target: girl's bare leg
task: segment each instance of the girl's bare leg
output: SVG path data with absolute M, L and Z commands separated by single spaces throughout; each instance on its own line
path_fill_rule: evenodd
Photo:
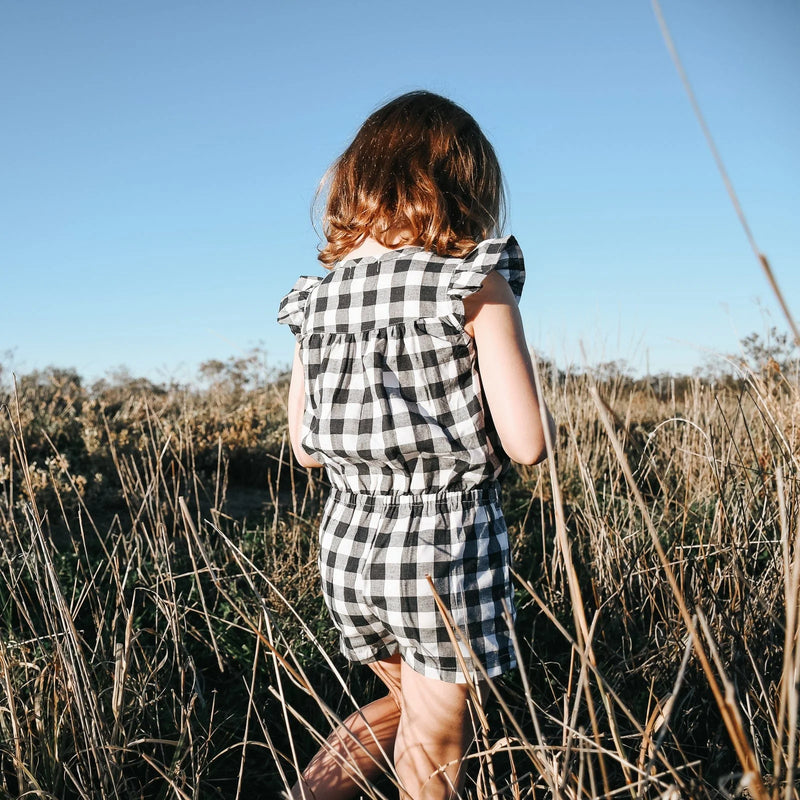
M 328 737 L 327 744 L 320 749 L 306 768 L 291 793 L 292 799 L 315 800 L 346 800 L 352 797 L 358 786 L 353 776 L 372 778 L 387 767 L 384 756 L 392 759 L 400 714 L 401 691 L 400 686 L 400 657 L 396 656 L 369 665 L 381 678 L 389 689 L 390 694 L 365 706 L 350 716 Z
M 413 800 L 448 800 L 458 797 L 463 779 L 462 759 L 471 741 L 471 729 L 468 708 L 468 690 L 465 685 L 445 682 L 423 676 L 403 662 L 401 668 L 402 710 L 394 748 L 395 767 L 404 789 L 403 798 Z

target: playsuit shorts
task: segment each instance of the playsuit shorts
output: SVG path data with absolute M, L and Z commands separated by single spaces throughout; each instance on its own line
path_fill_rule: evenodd
M 504 602 L 513 620 L 515 616 L 508 533 L 501 508 L 497 481 L 470 490 L 442 491 L 425 494 L 365 494 L 332 489 L 324 508 L 320 532 L 319 564 L 325 602 L 340 636 L 340 651 L 351 661 L 368 663 L 400 653 L 409 666 L 425 676 L 454 683 L 466 683 L 464 669 L 474 680 L 482 677 L 471 656 L 478 658 L 490 678 L 516 667 L 514 649 L 504 613 Z M 469 646 L 456 631 L 454 645 L 427 576 Z

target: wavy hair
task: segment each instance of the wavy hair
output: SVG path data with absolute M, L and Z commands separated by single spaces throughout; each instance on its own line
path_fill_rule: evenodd
M 417 245 L 441 255 L 464 256 L 485 238 L 501 233 L 505 211 L 505 196 L 502 173 L 494 150 L 471 115 L 448 99 L 428 91 L 413 91 L 395 98 L 368 117 L 349 146 L 327 171 L 317 192 L 317 201 L 325 195 L 322 223 L 326 244 L 320 250 L 318 258 L 328 269 L 369 236 L 389 248 L 396 247 L 400 236 L 403 245 Z

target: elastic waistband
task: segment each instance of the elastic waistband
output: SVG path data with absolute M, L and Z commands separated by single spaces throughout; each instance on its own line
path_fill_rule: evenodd
M 496 481 L 492 481 L 468 490 L 441 490 L 429 493 L 360 493 L 334 488 L 330 489 L 329 500 L 352 507 L 376 510 L 402 506 L 417 507 L 456 508 L 490 502 L 498 502 L 500 498 L 500 484 Z

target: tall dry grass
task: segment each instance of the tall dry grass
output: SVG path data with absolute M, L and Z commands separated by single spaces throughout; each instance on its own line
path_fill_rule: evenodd
M 254 388 L 219 381 L 204 392 L 130 384 L 86 390 L 75 375 L 54 371 L 24 379 L 6 396 L 0 438 L 0 797 L 105 798 L 276 797 L 337 723 L 378 690 L 371 675 L 343 663 L 320 597 L 316 573 L 316 532 L 326 488 L 323 478 L 293 465 L 285 425 L 285 377 Z M 469 757 L 466 798 L 606 798 L 797 797 L 800 564 L 798 471 L 800 404 L 797 377 L 769 368 L 720 383 L 695 379 L 636 381 L 621 376 L 545 375 L 543 390 L 559 423 L 555 457 L 543 466 L 516 468 L 504 484 L 503 499 L 514 547 L 518 612 L 515 633 L 521 669 L 492 684 L 490 703 L 475 709 L 475 745 Z M 362 797 L 397 797 L 391 769 L 376 783 L 363 782 Z

